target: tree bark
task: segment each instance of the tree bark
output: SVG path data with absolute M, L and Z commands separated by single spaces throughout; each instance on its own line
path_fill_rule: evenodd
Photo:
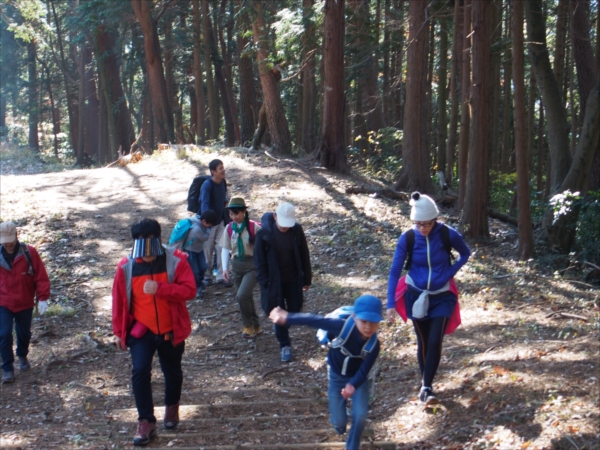
M 518 258 L 524 262 L 534 255 L 534 247 L 530 209 L 529 186 L 529 174 L 526 145 L 525 114 L 524 55 L 523 18 L 523 5 L 521 1 L 512 1 L 511 5 L 512 9 L 512 50 L 514 89 L 515 131 L 515 143 L 517 175 L 518 223 Z
M 562 104 L 566 103 L 565 80 L 565 53 L 567 29 L 567 9 L 569 0 L 559 0 L 557 10 L 556 35 L 556 39 L 554 59 L 554 71 L 558 86 L 561 92 Z
M 316 27 L 313 15 L 314 0 L 303 0 L 303 19 L 304 23 L 303 46 L 303 56 L 302 60 L 305 65 L 302 76 L 301 134 L 300 144 L 306 153 L 312 152 L 316 146 L 315 114 L 316 110 L 316 60 L 315 56 L 316 48 Z
M 323 110 L 322 117 L 321 133 L 317 147 L 318 154 L 322 165 L 329 170 L 341 173 L 349 172 L 344 143 L 345 97 L 344 63 L 345 5 L 345 0 L 325 0 L 324 8 L 325 20 L 323 48 L 324 68 Z
M 201 18 L 199 4 L 200 0 L 193 0 L 194 34 L 194 48 L 193 52 L 194 64 L 194 83 L 196 103 L 196 144 L 203 145 L 206 139 L 205 128 L 205 101 L 202 75 L 201 44 Z
M 208 103 L 208 112 L 209 116 L 208 129 L 208 136 L 210 140 L 217 140 L 219 135 L 219 124 L 218 105 L 217 94 L 214 83 L 211 60 L 210 29 L 209 27 L 210 19 L 209 15 L 205 11 L 205 3 L 208 10 L 208 5 L 207 0 L 202 0 L 202 25 L 204 54 L 204 58 L 206 69 L 206 91 Z
M 437 171 L 446 172 L 446 163 L 447 115 L 446 111 L 447 105 L 447 77 L 448 29 L 449 21 L 445 18 L 440 20 L 440 47 L 438 71 L 438 103 L 437 107 L 438 111 L 437 130 Z
M 252 142 L 257 123 L 258 115 L 258 109 L 257 94 L 255 84 L 255 78 L 252 59 L 248 53 L 248 47 L 251 47 L 249 38 L 245 35 L 251 27 L 246 11 L 241 8 L 241 0 L 236 0 L 236 6 L 239 11 L 237 26 L 237 35 L 238 67 L 239 79 L 239 96 L 241 121 L 240 125 L 241 139 L 241 145 L 247 145 Z
M 503 108 L 502 131 L 502 144 L 500 166 L 500 171 L 507 174 L 510 170 L 510 163 L 512 151 L 511 140 L 511 127 L 512 113 L 511 115 L 512 105 L 511 97 L 512 91 L 512 59 L 511 50 L 507 49 L 505 52 L 504 61 L 504 77 Z M 507 41 L 509 40 L 511 25 L 511 13 L 510 9 L 507 13 Z
M 545 19 L 542 12 L 542 0 L 526 0 L 527 44 L 529 56 L 543 100 L 547 119 L 551 162 L 551 192 L 555 193 L 565 177 L 570 165 L 571 160 L 569 152 L 569 130 L 564 107 L 561 100 L 560 90 L 550 63 L 548 50 L 546 44 L 546 32 Z
M 397 190 L 418 190 L 423 193 L 433 194 L 435 190 L 429 171 L 429 165 L 428 150 L 426 146 L 425 133 L 426 128 L 425 121 L 426 107 L 425 102 L 427 87 L 427 59 L 428 31 L 426 15 L 427 3 L 419 0 L 409 0 L 409 30 L 408 41 L 412 44 L 408 47 L 407 58 L 406 99 L 404 110 L 403 164 L 399 178 L 394 187 Z
M 461 59 L 463 38 L 462 37 L 462 1 L 456 0 L 454 8 L 452 45 L 452 55 L 450 81 L 450 97 L 451 109 L 448 139 L 446 145 L 446 165 L 445 178 L 448 185 L 451 186 L 454 175 L 454 159 L 457 140 L 458 108 L 459 104 L 458 89 L 459 66 Z
M 162 143 L 175 143 L 174 125 L 173 121 L 172 106 L 168 95 L 164 72 L 159 39 L 156 27 L 156 23 L 152 17 L 150 9 L 152 4 L 143 0 L 131 0 L 133 9 L 141 28 L 144 39 L 144 46 L 150 92 L 152 99 L 152 104 L 155 123 L 158 133 L 157 139 Z M 130 147 L 123 147 L 124 151 Z
M 85 71 L 84 76 L 85 82 L 84 86 L 85 98 L 87 102 L 84 109 L 86 113 L 85 118 L 87 134 L 85 134 L 86 142 L 85 146 L 90 156 L 95 155 L 98 162 L 100 162 L 99 143 L 99 137 L 98 120 L 100 112 L 96 85 L 94 73 L 94 67 L 92 64 L 92 51 L 89 38 L 87 38 L 82 53 Z
M 39 99 L 37 69 L 36 63 L 37 49 L 36 42 L 33 40 L 27 44 L 28 87 L 28 98 L 29 128 L 28 146 L 32 150 L 36 152 L 40 151 L 38 132 L 39 116 Z
M 471 47 L 471 0 L 464 0 L 463 19 L 463 42 L 461 79 L 461 116 L 459 142 L 458 167 L 459 186 L 458 201 L 458 209 L 462 209 L 464 204 L 467 176 L 467 166 L 469 150 L 470 134 L 470 124 L 471 112 L 470 108 L 471 86 L 471 61 L 470 57 Z
M 15 104 L 15 100 L 17 96 L 17 87 L 16 78 L 19 72 L 17 66 L 18 60 L 17 53 L 18 49 L 16 40 L 13 32 L 8 30 L 8 25 L 4 19 L 0 21 L 0 38 L 1 42 L 0 49 L 0 54 L 1 58 L 0 62 L 0 136 L 6 136 L 7 132 L 6 122 L 7 108 L 10 99 L 12 104 Z M 7 14 L 10 14 L 10 10 L 7 5 Z
M 275 152 L 287 155 L 292 155 L 292 150 L 291 137 L 282 101 L 280 95 L 278 84 L 281 75 L 278 69 L 269 65 L 269 47 L 267 26 L 265 22 L 262 1 L 254 2 L 254 8 L 255 16 L 253 24 L 253 31 L 254 41 L 257 53 L 257 59 L 262 87 L 268 125 L 272 140 L 272 145 Z
M 472 144 L 468 162 L 468 170 L 462 223 L 466 235 L 473 238 L 488 238 L 489 234 L 487 215 L 487 198 L 489 166 L 487 161 L 488 157 L 491 99 L 491 36 L 490 28 L 492 4 L 488 2 L 472 1 L 473 36 L 472 105 L 473 110 L 471 125 Z

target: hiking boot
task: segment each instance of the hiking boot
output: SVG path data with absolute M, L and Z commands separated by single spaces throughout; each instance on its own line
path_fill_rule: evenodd
M 179 405 L 173 405 L 171 406 L 165 406 L 164 427 L 165 429 L 170 430 L 175 429 L 179 422 Z
M 15 378 L 14 373 L 13 371 L 4 371 L 2 379 L 2 384 L 6 384 L 13 383 L 15 382 Z
M 439 401 L 434 393 L 431 388 L 424 388 L 426 389 L 422 389 L 419 395 L 419 399 L 421 403 L 425 404 L 425 406 L 427 406 L 434 405 L 439 403 Z
M 255 333 L 254 328 L 251 326 L 247 327 L 244 327 L 243 330 L 242 334 L 242 338 L 249 339 L 254 337 Z
M 144 446 L 148 444 L 156 435 L 156 423 L 149 423 L 146 419 L 138 421 L 138 428 L 133 440 L 133 445 L 138 446 Z
M 19 356 L 20 366 L 20 371 L 23 372 L 28 371 L 30 368 L 31 367 L 29 362 L 27 356 Z
M 289 362 L 293 360 L 293 356 L 292 349 L 290 346 L 286 346 L 281 349 L 281 361 L 284 362 Z
M 227 288 L 233 287 L 233 283 L 228 281 L 225 281 L 223 278 L 222 280 L 218 280 L 216 283 L 216 285 Z

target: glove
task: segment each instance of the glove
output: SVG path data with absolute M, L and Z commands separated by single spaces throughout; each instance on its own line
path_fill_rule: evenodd
M 43 315 L 47 310 L 48 306 L 47 301 L 39 301 L 38 304 L 38 310 L 40 315 Z

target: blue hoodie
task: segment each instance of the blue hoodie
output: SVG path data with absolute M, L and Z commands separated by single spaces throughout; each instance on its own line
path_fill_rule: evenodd
M 428 236 L 424 236 L 413 226 L 415 238 L 411 268 L 408 272 L 416 287 L 423 290 L 435 291 L 443 287 L 469 259 L 471 253 L 461 235 L 454 228 L 449 227 L 451 246 L 459 252 L 459 257 L 451 266 L 448 255 L 444 248 L 440 234 L 440 228 L 445 225 L 437 221 Z M 395 292 L 407 255 L 407 246 L 406 231 L 399 237 L 388 280 L 387 308 L 395 308 Z

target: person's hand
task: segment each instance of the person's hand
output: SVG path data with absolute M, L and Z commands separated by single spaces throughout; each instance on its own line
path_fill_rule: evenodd
M 126 345 L 120 337 L 116 336 L 115 335 L 115 340 L 117 348 L 121 350 L 127 350 L 127 346 Z
M 394 323 L 396 318 L 396 312 L 395 308 L 388 308 L 386 311 L 387 322 Z
M 310 289 L 310 285 L 303 286 L 303 291 L 308 291 Z
M 288 312 L 280 307 L 277 307 L 273 309 L 269 315 L 269 319 L 275 324 L 280 325 L 285 325 L 287 318 Z
M 346 400 L 350 398 L 355 392 L 355 390 L 354 386 L 350 384 L 346 384 L 346 386 L 341 390 L 341 394 Z
M 158 283 L 152 280 L 147 280 L 144 285 L 143 290 L 144 293 L 153 295 L 156 294 L 158 287 Z
M 231 281 L 230 280 L 229 277 L 229 272 L 228 270 L 224 270 L 223 273 L 223 279 L 227 282 Z
M 47 301 L 39 301 L 38 304 L 38 311 L 40 315 L 43 315 L 47 310 L 48 306 Z

